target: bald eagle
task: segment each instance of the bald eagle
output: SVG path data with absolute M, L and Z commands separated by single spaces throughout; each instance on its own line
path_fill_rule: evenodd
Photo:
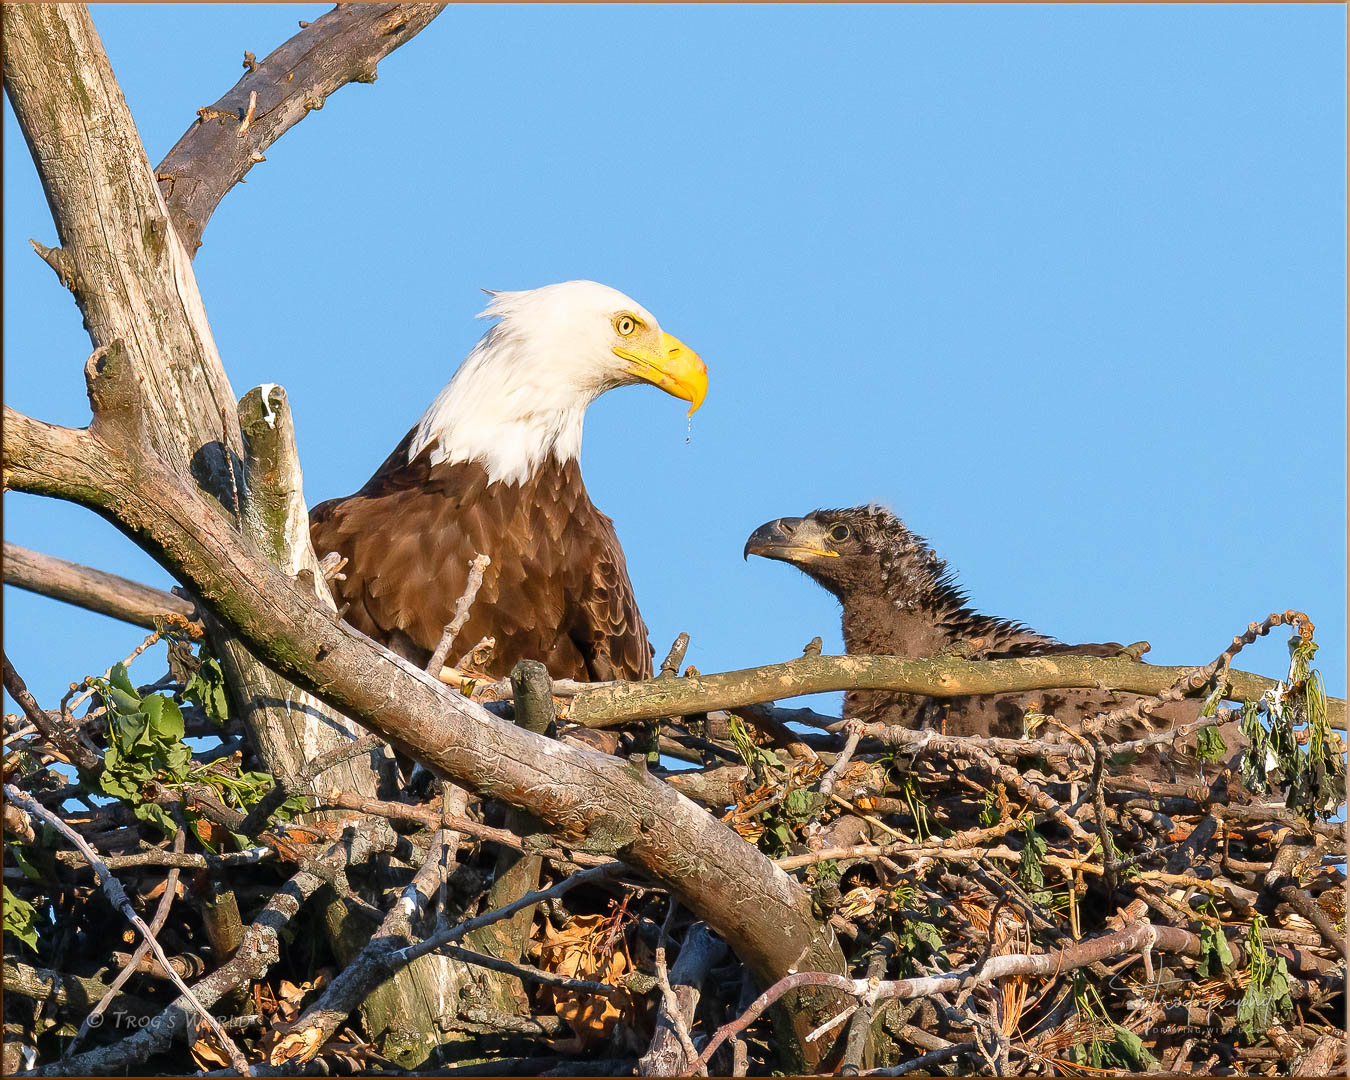
M 815 510 L 805 517 L 779 518 L 761 525 L 748 538 L 743 553 L 787 562 L 798 567 L 841 601 L 844 644 L 848 653 L 923 658 L 946 655 L 968 660 L 1057 655 L 1116 656 L 1124 651 L 1119 643 L 1064 644 L 1019 622 L 976 613 L 945 561 L 888 509 L 868 506 L 834 510 Z M 942 699 L 887 691 L 850 691 L 845 694 L 844 717 L 909 727 L 940 727 L 950 734 L 1020 738 L 1024 732 L 1024 716 L 1030 707 L 1068 723 L 1130 704 L 1134 696 L 1094 688 Z M 1178 702 L 1156 715 L 1160 725 L 1199 715 L 1196 702 Z M 1149 724 L 1129 722 L 1108 733 L 1112 739 L 1138 739 L 1153 729 Z M 1236 746 L 1236 729 L 1222 731 L 1229 746 Z M 1053 729 L 1036 736 L 1055 739 Z
M 593 505 L 582 482 L 579 463 L 585 409 L 598 395 L 618 386 L 647 382 L 699 408 L 707 390 L 706 368 L 698 355 L 663 330 L 646 309 L 615 289 L 589 281 L 571 281 L 526 291 L 493 293 L 481 317 L 496 319 L 417 423 L 358 493 L 314 507 L 310 531 L 317 554 L 337 553 L 348 560 L 334 593 L 348 623 L 419 665 L 427 663 L 466 586 L 470 561 L 479 553 L 492 559 L 459 640 L 472 644 L 490 635 L 497 642 L 488 673 L 503 674 L 519 659 L 542 660 L 554 677 L 584 680 L 637 679 L 652 675 L 652 651 L 612 522 Z

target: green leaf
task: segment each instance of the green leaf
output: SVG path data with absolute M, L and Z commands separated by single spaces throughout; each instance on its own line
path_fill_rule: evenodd
M 1024 831 L 1024 844 L 1021 852 L 1018 875 L 1021 883 L 1038 888 L 1044 886 L 1044 876 L 1042 866 L 1042 859 L 1047 849 L 1047 841 L 1029 823 Z
M 32 951 L 37 952 L 37 934 L 35 925 L 36 911 L 33 905 L 14 894 L 6 884 L 3 890 L 3 926 L 5 933 L 25 943 Z
M 1221 736 L 1218 727 L 1212 725 L 1201 729 L 1197 736 L 1197 758 L 1204 763 L 1215 763 L 1221 761 L 1227 749 L 1227 745 Z
M 185 730 L 182 713 L 178 706 L 167 696 L 156 694 L 142 700 L 142 711 L 147 716 L 150 728 L 158 738 L 173 740 L 182 739 Z
M 172 818 L 164 808 L 157 803 L 147 800 L 143 800 L 133 807 L 133 812 L 138 819 L 156 826 L 170 838 L 175 837 L 178 828 Z
M 110 685 L 107 690 L 107 695 L 117 713 L 124 715 L 134 715 L 140 712 L 142 703 L 140 698 L 133 693 L 128 693 L 115 686 Z
M 925 921 L 911 920 L 906 924 L 911 928 L 916 939 L 926 944 L 935 951 L 942 951 L 944 944 L 940 932 L 933 924 Z
M 1145 1048 L 1140 1038 L 1134 1033 L 1119 1024 L 1113 1024 L 1115 1035 L 1115 1042 L 1122 1050 L 1136 1070 L 1143 1071 L 1156 1067 L 1158 1063 L 1156 1058 Z
M 117 662 L 111 669 L 108 676 L 108 682 L 110 686 L 119 690 L 131 697 L 139 699 L 135 686 L 131 683 L 127 669 L 123 663 Z
M 1221 975 L 1223 970 L 1233 965 L 1234 957 L 1221 927 L 1205 924 L 1201 927 L 1199 935 L 1202 947 L 1199 968 L 1200 974 L 1205 977 L 1213 977 Z
M 798 788 L 789 792 L 782 802 L 784 814 L 792 823 L 798 824 L 807 820 L 814 814 L 819 804 L 824 801 L 817 794 L 806 789 Z
M 229 708 L 224 675 L 216 658 L 205 658 L 184 688 L 183 694 L 185 698 L 202 707 L 213 721 L 222 723 L 229 718 Z
M 9 843 L 8 848 L 9 854 L 28 879 L 32 881 L 39 881 L 43 879 L 43 873 L 27 858 L 22 849 L 17 843 Z
M 991 790 L 985 793 L 982 807 L 979 817 L 980 823 L 987 827 L 998 824 L 1002 818 L 1002 811 L 995 792 Z

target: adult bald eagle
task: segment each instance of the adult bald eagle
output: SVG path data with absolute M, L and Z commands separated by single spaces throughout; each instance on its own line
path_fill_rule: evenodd
M 980 614 L 970 607 L 951 570 L 922 537 L 915 535 L 890 510 L 871 506 L 815 511 L 802 518 L 779 518 L 758 527 L 747 540 L 744 553 L 792 563 L 841 600 L 846 652 L 922 659 L 945 654 L 969 660 L 1056 655 L 1114 656 L 1123 653 L 1120 643 L 1065 644 L 1015 621 Z M 937 699 L 888 691 L 850 691 L 845 694 L 844 717 L 914 727 L 942 727 L 949 734 L 1021 738 L 1025 714 L 1031 706 L 1071 725 L 1082 718 L 1129 705 L 1135 696 L 1095 688 Z M 1156 715 L 1159 727 L 1198 715 L 1198 703 L 1178 701 Z M 1127 722 L 1108 734 L 1113 739 L 1139 738 L 1155 728 L 1145 723 Z M 1236 728 L 1223 734 L 1230 747 L 1236 745 Z M 1038 737 L 1056 738 L 1051 730 L 1038 733 Z
M 503 674 L 520 658 L 544 661 L 553 677 L 583 680 L 636 679 L 652 675 L 652 652 L 612 522 L 590 503 L 578 465 L 585 409 L 597 396 L 617 386 L 648 382 L 698 408 L 707 392 L 706 368 L 698 355 L 661 329 L 654 315 L 619 291 L 590 281 L 571 281 L 527 291 L 494 293 L 481 316 L 496 319 L 428 409 L 359 492 L 315 506 L 311 516 L 311 538 L 319 556 L 335 551 L 348 560 L 334 593 L 353 626 L 418 664 L 427 663 L 466 586 L 470 561 L 478 552 L 492 559 L 459 640 L 497 639 L 489 672 Z

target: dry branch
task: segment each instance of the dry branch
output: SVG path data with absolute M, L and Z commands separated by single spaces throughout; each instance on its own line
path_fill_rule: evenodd
M 1126 658 L 1053 656 L 977 661 L 942 659 L 909 660 L 882 656 L 804 656 L 784 663 L 717 674 L 578 688 L 566 718 L 589 727 L 603 727 L 672 715 L 689 715 L 809 694 L 852 689 L 889 690 L 940 697 L 1103 686 L 1110 690 L 1147 695 L 1159 695 L 1195 668 L 1150 665 Z M 1276 680 L 1232 669 L 1223 676 L 1233 699 L 1253 701 L 1276 686 Z M 1345 701 L 1328 697 L 1328 717 L 1334 727 L 1345 729 Z
M 212 213 L 228 191 L 262 160 L 264 151 L 310 112 L 319 109 L 330 94 L 350 82 L 374 82 L 377 62 L 421 31 L 445 6 L 440 4 L 356 4 L 338 6 L 307 26 L 264 58 L 248 65 L 249 71 L 218 102 L 199 111 L 199 116 L 154 170 L 178 235 L 189 253 L 195 254 Z
M 170 620 L 183 620 L 177 625 L 186 632 L 200 637 L 201 625 L 193 622 L 197 610 L 191 602 L 175 595 L 119 576 L 31 550 L 6 541 L 3 550 L 3 574 L 5 583 L 152 630 Z

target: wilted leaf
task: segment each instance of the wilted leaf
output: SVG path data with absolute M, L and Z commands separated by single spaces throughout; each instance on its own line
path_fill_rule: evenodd
M 575 916 L 566 928 L 556 932 L 548 922 L 543 924 L 541 940 L 533 946 L 540 968 L 565 977 L 617 985 L 629 968 L 628 958 L 622 948 L 609 941 L 613 918 L 597 914 Z M 619 1020 L 633 1018 L 637 1012 L 637 1002 L 626 990 L 610 995 L 586 994 L 545 985 L 541 991 L 545 1003 L 570 1026 L 582 1048 L 610 1039 Z

